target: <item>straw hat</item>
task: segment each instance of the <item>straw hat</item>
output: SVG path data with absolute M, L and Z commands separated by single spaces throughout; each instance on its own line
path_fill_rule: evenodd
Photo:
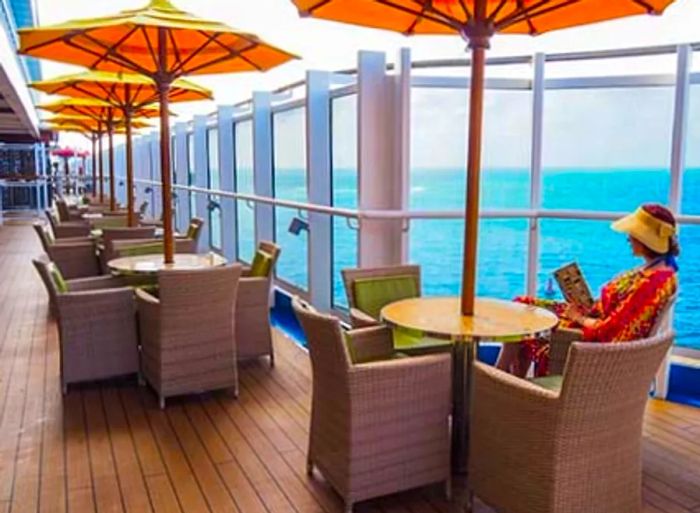
M 659 254 L 665 254 L 669 252 L 671 247 L 670 243 L 671 239 L 676 233 L 676 229 L 674 225 L 658 218 L 646 211 L 643 207 L 639 207 L 636 211 L 616 221 L 612 225 L 612 229 L 619 232 L 626 233 L 646 246 L 650 249 Z

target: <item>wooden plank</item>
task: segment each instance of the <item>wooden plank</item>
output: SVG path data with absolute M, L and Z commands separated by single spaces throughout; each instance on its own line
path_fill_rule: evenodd
M 92 488 L 83 488 L 79 489 L 68 489 L 68 509 L 69 513 L 94 513 L 95 509 L 94 496 Z
M 167 476 L 163 475 L 152 475 L 145 478 L 146 482 L 153 507 L 154 513 L 175 513 L 182 512 L 174 491 Z
M 64 436 L 66 464 L 66 472 L 68 484 L 68 490 L 92 488 L 92 480 L 88 450 L 87 435 L 82 399 L 79 391 L 73 390 L 63 397 L 64 413 Z
M 166 474 L 166 469 L 153 433 L 148 422 L 138 391 L 133 388 L 124 388 L 120 390 L 120 396 L 127 418 L 130 430 L 142 470 L 144 476 L 151 476 Z

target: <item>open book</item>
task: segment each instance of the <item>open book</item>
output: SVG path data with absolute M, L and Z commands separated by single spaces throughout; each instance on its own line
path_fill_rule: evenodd
M 559 286 L 566 301 L 577 306 L 586 311 L 590 310 L 594 304 L 594 300 L 589 287 L 577 263 L 573 262 L 562 267 L 554 271 L 554 276 Z

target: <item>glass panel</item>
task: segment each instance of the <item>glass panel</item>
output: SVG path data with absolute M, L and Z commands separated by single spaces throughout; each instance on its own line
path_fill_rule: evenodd
M 523 219 L 483 219 L 480 223 L 478 260 L 477 295 L 507 299 L 523 294 L 526 288 L 528 221 Z M 463 222 L 459 220 L 415 220 L 411 222 L 410 239 L 410 261 L 422 265 L 423 295 L 459 295 L 462 276 L 462 258 Z
M 686 169 L 683 177 L 682 188 L 682 213 L 687 214 L 700 215 L 700 85 L 692 85 L 690 88 L 686 148 Z
M 411 135 L 410 208 L 420 210 L 463 209 L 465 200 L 466 152 L 468 90 L 412 88 Z M 482 163 L 481 208 L 525 208 L 529 206 L 530 189 L 531 99 L 531 91 L 513 91 L 487 90 L 485 94 Z
M 543 207 L 554 209 L 579 209 L 605 211 L 631 211 L 644 202 L 668 202 L 672 124 L 674 93 L 671 87 L 641 87 L 637 88 L 571 90 L 549 90 L 545 92 L 543 131 Z
M 235 187 L 237 192 L 250 194 L 254 194 L 253 140 L 252 121 L 245 121 L 234 124 L 235 170 Z M 237 224 L 236 228 L 237 236 L 238 259 L 248 263 L 252 262 L 255 249 L 255 212 L 252 204 L 240 200 L 236 202 L 237 218 Z
M 218 131 L 215 127 L 207 131 L 207 147 L 208 169 L 208 187 L 211 189 L 220 189 L 219 152 Z M 210 195 L 209 223 L 210 229 L 210 246 L 215 249 L 220 250 L 222 249 L 221 209 L 219 205 L 221 200 L 220 196 L 216 195 Z
M 700 226 L 694 225 L 681 226 L 679 240 L 681 248 L 679 279 L 681 284 L 679 296 L 674 312 L 674 326 L 677 331 L 676 345 L 700 350 Z
M 640 260 L 633 256 L 625 235 L 612 231 L 608 221 L 574 220 L 563 220 L 545 219 L 540 221 L 540 240 L 538 286 L 538 295 L 544 297 L 562 298 L 560 292 L 555 282 L 551 279 L 553 271 L 565 264 L 574 261 L 579 264 L 594 296 L 598 298 L 600 288 L 617 274 L 641 264 Z
M 272 119 L 273 135 L 274 195 L 278 198 L 306 203 L 307 197 L 305 108 L 296 108 L 274 114 Z M 293 209 L 275 207 L 275 239 L 282 249 L 277 266 L 277 277 L 303 289 L 308 289 L 308 230 L 304 229 L 293 232 L 293 225 L 306 222 L 307 213 L 302 214 Z
M 188 169 L 188 185 L 192 186 L 196 184 L 195 177 L 196 172 L 195 151 L 194 134 L 190 132 L 187 136 Z M 191 192 L 189 194 L 189 214 L 191 218 L 196 216 L 196 194 Z
M 358 205 L 357 142 L 357 94 L 336 98 L 331 101 L 331 123 L 332 197 L 332 203 L 334 207 L 356 209 Z M 348 307 L 341 274 L 341 269 L 357 267 L 358 232 L 348 227 L 346 218 L 334 217 L 333 222 L 332 270 L 333 284 L 333 306 L 344 308 Z

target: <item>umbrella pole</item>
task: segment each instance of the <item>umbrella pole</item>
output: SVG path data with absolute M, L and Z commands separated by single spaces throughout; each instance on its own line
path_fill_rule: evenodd
M 169 264 L 174 263 L 174 243 L 173 232 L 171 168 L 170 157 L 169 95 L 173 78 L 164 76 L 168 58 L 167 49 L 167 31 L 161 27 L 158 31 L 158 55 L 160 64 L 163 72 L 155 77 L 155 81 L 159 90 L 160 122 L 161 167 L 163 222 L 164 256 L 164 263 Z
M 126 163 L 127 185 L 127 199 L 128 221 L 128 226 L 131 227 L 135 226 L 134 198 L 133 181 L 133 154 L 132 137 L 131 114 L 130 109 L 125 109 L 124 115 L 126 134 Z
M 97 195 L 96 185 L 97 187 L 96 178 L 96 171 L 97 173 L 96 164 L 96 142 L 97 136 L 94 132 L 91 134 L 92 150 L 92 167 L 91 171 L 92 177 L 92 194 L 93 198 Z
M 64 173 L 66 182 L 65 185 L 65 194 L 70 194 L 70 176 L 69 161 L 69 157 L 65 156 L 67 157 L 64 157 Z
M 113 133 L 113 124 L 110 118 L 108 125 L 108 147 L 109 169 L 110 195 L 110 211 L 115 211 L 115 173 L 114 156 Z
M 475 291 L 477 267 L 477 254 L 479 211 L 480 177 L 482 137 L 483 105 L 485 62 L 485 52 L 488 45 L 488 37 L 477 35 L 470 38 L 470 47 L 472 51 L 469 120 L 466 205 L 465 210 L 463 275 L 462 282 L 461 311 L 463 316 L 470 316 L 474 314 Z
M 103 148 L 102 133 L 101 122 L 98 125 L 98 152 L 99 184 L 99 198 L 100 204 L 104 204 L 104 179 Z

